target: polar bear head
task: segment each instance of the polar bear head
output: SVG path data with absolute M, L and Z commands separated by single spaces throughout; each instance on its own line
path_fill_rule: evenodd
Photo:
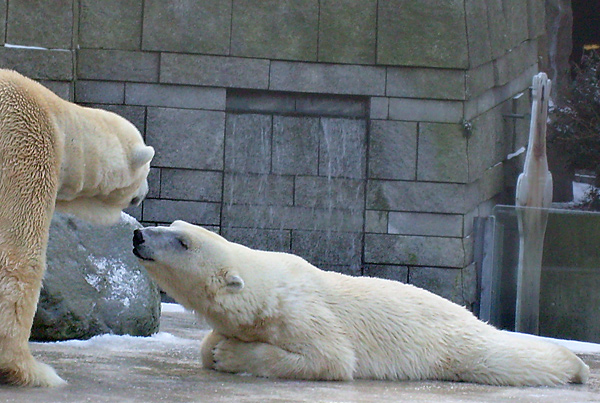
M 141 203 L 148 191 L 147 177 L 154 154 L 153 147 L 145 145 L 141 134 L 131 122 L 112 112 L 90 108 L 85 108 L 74 105 L 77 109 L 79 120 L 73 125 L 62 124 L 65 135 L 65 150 L 61 170 L 60 186 L 58 191 L 56 207 L 60 210 L 98 224 L 108 224 L 118 221 L 122 209 Z
M 133 253 L 140 259 L 147 270 L 163 289 L 186 307 L 196 310 L 201 309 L 198 304 L 217 295 L 240 293 L 246 287 L 240 272 L 247 265 L 252 265 L 254 258 L 252 250 L 241 245 L 230 242 L 224 238 L 204 228 L 181 221 L 175 221 L 168 227 L 151 227 L 135 230 L 133 240 Z

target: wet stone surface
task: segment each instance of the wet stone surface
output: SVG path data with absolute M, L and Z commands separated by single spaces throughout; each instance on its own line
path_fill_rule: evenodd
M 553 388 L 531 388 L 495 387 L 466 383 L 436 382 L 391 382 L 363 380 L 351 382 L 318 382 L 275 380 L 214 372 L 202 369 L 198 346 L 207 329 L 206 325 L 197 321 L 191 313 L 166 310 L 162 316 L 160 334 L 147 338 L 136 338 L 128 336 L 102 336 L 86 341 L 73 341 L 57 343 L 32 343 L 32 351 L 37 358 L 54 366 L 58 373 L 70 383 L 65 387 L 50 389 L 22 389 L 0 385 L 0 400 L 7 402 L 153 402 L 288 402 L 474 402 L 600 402 L 600 355 L 586 355 L 582 356 L 592 369 L 591 381 L 585 385 L 569 385 Z

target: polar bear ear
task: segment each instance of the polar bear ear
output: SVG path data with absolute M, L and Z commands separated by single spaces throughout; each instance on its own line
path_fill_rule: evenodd
M 244 282 L 242 278 L 238 275 L 230 273 L 227 273 L 225 278 L 226 284 L 227 289 L 233 292 L 237 292 L 241 291 L 244 287 Z
M 132 154 L 131 159 L 131 165 L 134 170 L 139 168 L 151 161 L 155 153 L 154 148 L 150 146 L 140 145 L 135 147 Z

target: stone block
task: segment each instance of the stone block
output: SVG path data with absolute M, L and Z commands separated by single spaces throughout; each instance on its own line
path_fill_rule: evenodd
M 287 206 L 292 206 L 294 202 L 294 178 L 290 176 L 251 174 L 238 173 L 240 174 L 225 174 L 224 187 L 223 202 L 227 204 L 268 205 Z
M 450 100 L 464 100 L 466 96 L 465 91 L 465 74 L 464 70 L 439 69 L 423 68 L 398 68 L 388 67 L 387 73 L 386 95 L 390 97 L 409 98 L 420 98 Z
M 510 141 L 505 134 L 504 130 L 508 130 L 503 120 L 501 107 L 497 107 L 483 114 L 472 121 L 472 130 L 471 135 L 468 140 L 469 183 L 482 176 L 484 171 L 499 162 L 503 161 L 508 153 L 508 142 Z
M 385 84 L 386 76 L 385 69 L 381 67 L 353 65 L 344 65 L 305 63 L 294 63 L 279 61 L 272 61 L 271 66 L 269 88 L 273 90 L 286 91 L 343 94 L 368 95 L 385 95 Z
M 47 266 L 31 336 L 33 340 L 50 341 L 73 339 L 87 339 L 97 335 L 109 333 L 121 335 L 148 336 L 158 331 L 160 312 L 160 295 L 156 285 L 131 252 L 131 238 L 133 230 L 141 226 L 130 217 L 123 218 L 116 225 L 104 227 L 95 226 L 71 216 L 58 213 L 52 219 L 47 254 Z
M 79 46 L 86 48 L 98 48 L 128 50 L 140 50 L 142 38 L 142 18 L 143 0 L 107 0 L 100 2 L 92 0 L 82 0 L 80 4 L 79 19 Z
M 488 9 L 487 2 L 479 0 L 465 0 L 465 7 L 469 56 L 469 66 L 473 68 L 492 61 L 492 55 L 490 33 L 488 18 Z
M 508 53 L 500 57 L 494 61 L 494 68 L 495 84 L 498 86 L 504 85 L 515 79 L 521 73 L 531 66 L 536 64 L 538 55 L 537 48 L 537 40 L 529 40 L 523 42 L 518 46 L 514 48 Z
M 492 59 L 496 59 L 522 42 L 528 39 L 528 16 L 527 3 L 524 1 L 505 2 L 500 0 L 487 1 L 489 20 L 490 37 L 492 54 Z
M 389 113 L 389 98 L 383 97 L 371 97 L 370 102 L 370 112 L 369 117 L 372 119 L 380 119 L 384 120 L 388 119 Z
M 452 267 L 461 268 L 466 266 L 466 259 L 462 238 L 411 236 L 384 234 L 366 234 L 365 235 L 365 263 L 390 264 L 414 266 Z
M 370 125 L 369 146 L 369 170 L 368 174 L 369 178 L 391 179 L 416 180 L 417 146 L 417 124 L 410 122 L 402 122 L 379 120 L 372 120 Z
M 166 108 L 148 108 L 146 142 L 154 147 L 157 152 L 151 164 L 157 167 L 219 170 L 223 169 L 223 162 L 225 113 L 212 111 L 190 110 Z
M 460 305 L 464 305 L 462 277 L 462 270 L 430 267 L 410 267 L 409 272 L 409 283 L 418 287 L 425 289 Z
M 389 65 L 435 67 L 464 69 L 468 67 L 468 51 L 465 22 L 465 9 L 463 0 L 449 0 L 442 2 L 431 0 L 414 1 L 410 0 L 391 0 L 378 3 L 378 24 L 377 63 Z
M 315 0 L 264 0 L 259 2 L 248 0 L 237 0 L 233 9 L 231 36 L 231 55 L 236 56 L 311 61 L 316 61 L 319 19 L 319 2 Z
M 158 168 L 153 168 L 151 167 L 147 178 L 148 182 L 149 190 L 146 196 L 148 198 L 159 198 L 160 196 L 161 177 L 161 173 L 162 169 Z
M 303 207 L 313 207 L 329 209 L 348 209 L 361 212 L 364 210 L 364 199 L 365 185 L 364 181 L 352 179 L 309 176 L 297 176 L 295 179 L 295 190 L 294 195 L 295 205 Z
M 292 253 L 297 254 L 316 266 L 325 265 L 346 265 L 360 267 L 361 263 L 362 245 L 362 233 L 337 232 L 331 231 L 310 231 L 294 230 L 292 233 Z
M 75 84 L 75 101 L 79 103 L 112 104 L 123 104 L 125 97 L 125 84 L 121 82 L 91 81 L 78 80 Z
M 222 172 L 173 169 L 162 168 L 161 173 L 160 198 L 165 199 L 187 200 L 211 202 L 221 202 L 223 176 Z
M 145 199 L 143 209 L 143 220 L 146 222 L 152 222 L 169 224 L 176 220 L 182 220 L 199 225 L 220 225 L 220 203 L 213 203 L 190 201 L 162 200 L 158 199 Z
M 393 120 L 410 121 L 438 122 L 443 123 L 459 123 L 463 117 L 463 102 L 420 99 L 390 98 L 389 113 L 389 118 Z
M 388 228 L 387 233 L 392 234 L 426 236 L 455 237 L 459 237 L 463 236 L 463 215 L 402 212 L 390 211 L 388 215 Z
M 272 172 L 278 174 L 305 175 L 317 175 L 319 167 L 319 141 L 321 126 L 318 118 L 302 117 L 293 117 L 273 116 Z
M 223 227 L 240 227 L 274 229 L 337 231 L 344 232 L 361 232 L 363 228 L 363 217 L 350 210 L 309 208 L 281 206 L 246 205 L 230 204 L 223 204 Z
M 146 109 L 143 107 L 132 106 L 122 105 L 100 104 L 86 104 L 85 106 L 97 108 L 102 109 L 113 112 L 123 117 L 133 123 L 143 136 L 145 132 L 146 122 Z
M 144 4 L 142 50 L 190 53 L 203 53 L 227 55 L 229 51 L 231 24 L 232 1 L 212 0 L 188 0 L 172 1 L 146 0 Z
M 262 113 L 293 114 L 296 112 L 296 102 L 297 96 L 294 94 L 279 92 L 255 90 L 232 90 L 227 92 L 226 103 L 226 111 L 231 112 Z
M 159 69 L 159 53 L 113 50 L 81 49 L 77 53 L 78 59 L 78 79 L 121 81 L 154 82 L 158 81 Z
M 347 119 L 321 118 L 320 122 L 319 173 L 322 176 L 333 177 L 343 177 L 364 179 L 366 175 L 366 154 L 367 150 L 366 129 L 366 122 L 362 120 Z
M 266 174 L 270 173 L 271 167 L 272 133 L 272 117 L 268 115 L 250 114 L 236 114 L 228 113 L 226 120 L 225 143 L 225 170 L 229 172 L 252 173 L 261 173 Z
M 481 65 L 466 72 L 466 95 L 467 99 L 472 99 L 495 87 L 495 80 L 494 63 L 490 62 Z
M 160 72 L 160 79 L 161 83 L 184 84 L 223 87 L 262 89 L 267 89 L 269 82 L 269 68 L 270 62 L 267 60 L 231 57 L 207 56 L 167 53 L 163 53 L 161 57 Z
M 388 230 L 388 211 L 366 210 L 365 213 L 365 232 L 377 233 L 381 233 L 385 234 Z
M 360 118 L 365 118 L 367 115 L 367 104 L 366 99 L 362 97 L 332 96 L 309 95 L 299 94 L 296 98 L 295 113 L 303 115 Z
M 57 81 L 39 80 L 40 84 L 41 84 L 50 90 L 63 99 L 73 102 L 74 98 L 73 94 L 74 92 L 74 86 L 72 82 L 62 81 Z
M 367 209 L 389 211 L 405 211 L 454 214 L 465 214 L 477 206 L 480 201 L 477 186 L 469 186 L 462 184 L 418 182 L 371 180 L 367 184 Z
M 468 182 L 469 177 L 467 151 L 467 139 L 462 125 L 457 124 L 420 123 L 419 127 L 417 169 L 417 180 L 424 181 L 429 181 L 463 183 Z
M 222 235 L 231 242 L 235 242 L 249 247 L 254 249 L 290 253 L 291 251 L 291 230 L 285 230 L 258 229 L 254 228 L 240 228 L 222 227 Z
M 191 86 L 138 83 L 126 83 L 125 90 L 125 103 L 131 105 L 158 106 L 180 108 L 218 110 L 225 110 L 225 101 L 226 93 L 225 89 L 219 88 L 211 88 Z
M 6 31 L 7 11 L 7 1 L 9 0 L 0 0 L 0 45 L 4 45 L 6 36 Z
M 387 265 L 368 264 L 364 266 L 363 275 L 369 277 L 374 277 L 397 281 L 404 283 L 408 283 L 408 274 L 409 270 L 407 266 Z
M 76 3 L 71 0 L 58 0 L 49 2 L 41 0 L 14 0 L 8 2 L 8 12 L 6 22 L 6 43 L 25 46 L 33 46 L 54 49 L 72 49 L 74 10 Z
M 320 1 L 319 20 L 319 36 L 318 59 L 321 62 L 368 64 L 375 64 L 377 26 L 377 0 L 353 0 L 349 1 L 337 0 Z
M 8 47 L 0 47 L 0 59 L 3 68 L 13 69 L 30 78 L 38 80 L 46 80 L 69 81 L 73 80 L 73 56 L 71 51 L 55 50 L 44 50 Z
M 546 14 L 546 3 L 536 0 L 527 0 L 528 10 L 528 28 L 529 38 L 534 39 L 546 34 L 546 30 L 545 22 L 547 17 Z

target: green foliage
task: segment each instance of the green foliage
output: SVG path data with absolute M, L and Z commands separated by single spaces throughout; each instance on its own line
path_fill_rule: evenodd
M 549 128 L 548 138 L 550 146 L 565 153 L 572 169 L 594 170 L 599 178 L 600 174 L 600 54 L 593 50 L 584 56 L 581 67 L 575 67 L 575 78 L 572 84 L 570 98 L 563 104 L 553 109 L 551 117 L 552 122 Z

